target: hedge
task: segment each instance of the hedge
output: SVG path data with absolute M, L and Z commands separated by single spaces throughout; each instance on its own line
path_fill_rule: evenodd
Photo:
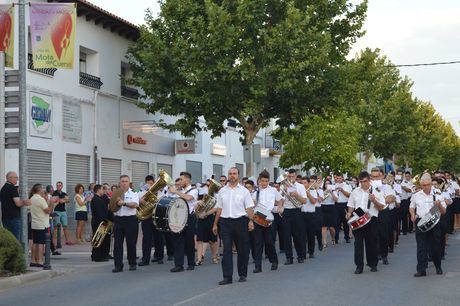
M 22 273 L 26 271 L 26 262 L 22 246 L 19 241 L 18 242 L 12 233 L 0 226 L 0 274 L 10 273 L 15 274 Z

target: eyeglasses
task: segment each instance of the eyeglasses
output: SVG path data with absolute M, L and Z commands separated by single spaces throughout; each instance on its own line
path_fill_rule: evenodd
M 220 182 L 225 182 L 227 180 L 220 180 Z

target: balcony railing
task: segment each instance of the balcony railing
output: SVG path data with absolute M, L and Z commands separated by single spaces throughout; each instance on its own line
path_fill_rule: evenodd
M 58 70 L 55 68 L 34 68 L 33 59 L 33 55 L 29 53 L 28 56 L 28 69 L 51 76 L 54 76 L 54 73 Z
M 123 85 L 121 85 L 121 96 L 133 99 L 138 99 L 140 95 L 137 89 Z
M 83 72 L 80 72 L 80 75 L 79 84 L 98 89 L 100 89 L 103 84 L 103 83 L 100 78 Z

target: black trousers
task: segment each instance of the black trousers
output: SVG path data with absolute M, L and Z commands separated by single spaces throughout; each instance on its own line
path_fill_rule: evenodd
M 315 216 L 316 226 L 315 235 L 317 239 L 318 244 L 318 248 L 320 245 L 322 248 L 322 236 L 323 218 L 322 207 L 316 207 L 315 210 Z
M 274 213 L 274 221 L 272 225 L 274 234 L 273 235 L 273 241 L 275 245 L 276 238 L 278 234 L 278 237 L 279 249 L 284 251 L 284 236 L 282 222 L 282 218 L 278 213 Z
M 92 260 L 93 260 L 97 261 L 108 257 L 110 250 L 110 245 L 111 237 L 110 235 L 106 235 L 100 247 L 98 248 L 92 248 L 92 252 L 91 256 Z M 100 223 L 94 222 L 91 223 L 93 235 L 93 237 Z
M 300 208 L 296 208 L 294 209 L 285 209 L 283 215 L 282 221 L 284 236 L 284 248 L 285 254 L 287 259 L 292 259 L 293 257 L 292 241 L 294 241 L 294 245 L 296 250 L 297 255 L 299 259 L 306 259 L 306 240 L 305 236 L 306 232 L 305 227 L 305 223 L 303 218 L 303 214 Z
M 337 210 L 337 220 L 335 232 L 335 239 L 337 243 L 339 239 L 339 235 L 341 226 L 342 226 L 344 232 L 344 236 L 345 240 L 349 240 L 350 239 L 349 234 L 349 228 L 346 217 L 346 211 L 348 210 L 346 202 L 341 203 L 336 203 L 335 206 Z
M 315 246 L 315 237 L 317 224 L 316 221 L 315 214 L 314 212 L 308 213 L 303 213 L 303 214 L 305 225 L 305 232 L 307 241 L 307 245 L 308 253 L 310 255 L 314 254 Z
M 256 252 L 256 248 L 255 241 L 254 232 L 252 231 L 253 232 L 249 232 L 250 251 L 252 259 L 255 261 Z
M 236 219 L 224 218 L 219 218 L 219 235 L 223 244 L 223 253 L 224 251 L 222 262 L 223 278 L 226 279 L 231 280 L 233 275 L 233 257 L 232 246 L 234 242 L 237 250 L 237 261 L 238 275 L 246 277 L 247 275 L 249 252 L 249 244 L 248 217 L 241 217 Z
M 445 219 L 445 223 L 446 231 L 451 234 L 452 234 L 454 230 L 455 216 L 455 206 L 457 201 L 458 200 L 454 199 L 454 203 L 450 204 L 452 205 L 447 206 L 445 216 L 444 216 L 446 220 Z
M 362 269 L 364 266 L 364 245 L 366 249 L 366 258 L 367 264 L 371 267 L 377 267 L 378 261 L 378 222 L 376 217 L 372 217 L 371 221 L 366 225 L 360 229 L 354 230 L 353 234 L 355 239 L 354 244 L 354 260 L 356 267 Z
M 154 259 L 161 260 L 163 260 L 164 256 L 164 248 L 166 244 L 168 258 L 169 257 L 174 255 L 173 254 L 173 245 L 171 237 L 172 234 L 160 231 L 153 226 L 153 238 L 154 246 L 155 250 L 153 255 Z
M 142 262 L 147 263 L 149 263 L 151 258 L 151 254 L 153 237 L 153 223 L 151 218 L 146 219 L 148 220 L 142 220 L 141 222 L 141 226 L 143 235 L 142 242 Z
M 446 217 L 446 215 L 442 215 L 440 221 L 439 220 L 441 234 L 440 239 L 440 254 L 441 258 L 445 256 L 446 242 L 447 231 L 448 225 L 448 221 Z
M 388 208 L 379 212 L 378 221 L 378 237 L 379 245 L 378 250 L 379 250 L 378 254 L 382 257 L 386 257 L 388 256 L 389 236 L 388 238 L 389 226 L 389 221 L 390 219 L 389 214 L 389 210 Z
M 428 265 L 428 249 L 431 253 L 431 256 L 435 267 L 440 268 L 441 266 L 441 230 L 439 222 L 434 228 L 427 232 L 422 232 L 416 225 L 415 233 L 417 245 L 417 271 L 422 272 L 426 270 Z M 420 219 L 418 217 L 415 224 L 417 224 Z
M 254 231 L 251 232 L 254 239 L 255 245 L 255 259 L 254 259 L 256 267 L 262 267 L 262 255 L 264 247 L 265 246 L 266 253 L 269 259 L 270 263 L 278 263 L 278 259 L 274 243 L 273 237 L 274 235 L 273 224 L 269 227 L 264 227 L 254 223 Z
M 188 266 L 195 266 L 195 248 L 194 237 L 196 229 L 196 217 L 194 213 L 189 214 L 186 226 L 181 233 L 177 234 L 172 234 L 173 241 L 174 245 L 174 261 L 176 267 L 182 267 L 184 264 L 184 255 L 187 255 L 187 260 Z
M 413 229 L 413 225 L 411 220 L 410 219 L 409 213 L 410 197 L 409 199 L 403 200 L 401 200 L 400 209 L 401 213 L 401 217 L 402 229 L 403 234 L 407 234 L 408 231 L 412 231 Z
M 138 235 L 138 218 L 134 215 L 132 216 L 126 216 L 122 217 L 116 216 L 114 218 L 114 261 L 115 267 L 123 267 L 123 245 L 125 238 L 126 240 L 128 261 L 129 265 L 136 265 L 136 247 Z
M 388 249 L 394 250 L 392 249 L 394 249 L 396 234 L 397 236 L 397 231 L 399 214 L 397 208 L 395 208 L 389 211 L 388 236 Z

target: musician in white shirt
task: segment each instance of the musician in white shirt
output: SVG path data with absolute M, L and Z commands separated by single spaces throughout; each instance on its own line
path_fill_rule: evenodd
M 411 179 L 411 172 L 405 172 L 403 181 L 401 183 L 401 187 L 402 191 L 401 194 L 401 206 L 400 210 L 402 227 L 401 230 L 403 235 L 407 235 L 407 232 L 412 232 L 414 227 L 412 221 L 410 220 L 409 209 L 412 193 L 414 189 L 414 185 Z
M 364 265 L 363 261 L 364 253 L 364 243 L 366 248 L 366 260 L 371 269 L 371 272 L 377 272 L 378 256 L 378 226 L 377 219 L 379 211 L 383 209 L 385 201 L 382 191 L 376 190 L 371 184 L 369 172 L 363 171 L 358 176 L 360 187 L 356 188 L 351 194 L 348 203 L 348 212 L 345 217 L 349 220 L 354 211 L 359 208 L 366 213 L 366 212 L 372 217 L 369 223 L 353 232 L 355 240 L 354 245 L 354 259 L 356 267 L 355 274 L 362 274 Z
M 389 265 L 388 259 L 389 237 L 389 224 L 390 220 L 389 203 L 395 202 L 395 196 L 387 191 L 385 195 L 385 185 L 383 185 L 383 181 L 384 175 L 383 170 L 376 167 L 371 170 L 371 181 L 372 185 L 377 191 L 381 191 L 383 193 L 385 200 L 384 205 L 385 203 L 384 209 L 380 210 L 378 215 L 379 241 L 379 257 L 381 258 L 384 265 Z
M 143 234 L 142 241 L 142 258 L 138 265 L 141 266 L 150 265 L 151 254 L 153 235 L 153 223 L 151 218 L 147 218 L 146 220 L 141 220 L 142 236 Z M 145 179 L 145 184 L 142 189 L 138 194 L 140 204 L 144 204 L 145 202 L 143 197 L 154 183 L 154 179 L 152 175 L 148 175 Z
M 344 232 L 344 238 L 347 244 L 350 242 L 349 227 L 347 221 L 345 217 L 346 213 L 348 200 L 352 190 L 351 186 L 344 182 L 344 178 L 342 173 L 337 173 L 335 176 L 335 183 L 334 192 L 332 193 L 335 204 L 338 219 L 337 220 L 335 232 L 335 243 L 338 243 L 339 239 L 340 228 L 342 227 Z
M 303 177 L 301 182 L 304 186 L 306 190 L 307 200 L 305 204 L 301 208 L 303 215 L 304 220 L 306 237 L 307 241 L 307 246 L 309 258 L 314 258 L 315 242 L 315 237 L 317 224 L 316 215 L 316 205 L 318 201 L 318 196 L 315 185 L 316 180 L 311 178 Z
M 443 274 L 441 263 L 440 248 L 441 244 L 440 239 L 441 234 L 439 221 L 430 231 L 422 232 L 417 225 L 421 218 L 428 214 L 435 205 L 441 214 L 441 215 L 445 214 L 446 208 L 445 202 L 441 195 L 436 195 L 432 188 L 432 181 L 429 173 L 424 173 L 420 180 L 421 190 L 414 194 L 411 199 L 410 208 L 411 219 L 416 229 L 417 255 L 417 273 L 413 274 L 416 277 L 426 276 L 426 271 L 428 264 L 428 259 L 427 250 L 430 249 L 433 262 L 436 268 L 436 273 L 439 275 Z
M 128 175 L 121 175 L 119 185 L 124 193 L 124 199 L 119 198 L 117 204 L 120 208 L 114 214 L 114 260 L 115 268 L 111 271 L 115 273 L 123 271 L 123 244 L 126 237 L 127 253 L 129 266 L 129 270 L 136 270 L 136 247 L 138 235 L 138 221 L 136 215 L 136 209 L 139 205 L 139 198 L 137 193 L 133 192 L 130 188 L 130 179 Z
M 449 220 L 448 219 L 448 211 L 452 205 L 453 201 L 449 192 L 449 191 L 444 189 L 446 182 L 445 178 L 434 178 L 432 181 L 433 190 L 436 195 L 441 195 L 446 203 L 446 214 L 442 215 L 440 221 L 439 220 L 441 232 L 441 260 L 445 259 L 445 250 L 447 239 L 447 233 Z M 442 188 L 444 190 L 441 190 L 441 186 Z
M 335 245 L 335 231 L 337 220 L 337 210 L 334 205 L 335 203 L 332 194 L 334 190 L 334 186 L 330 180 L 326 179 L 323 188 L 324 192 L 324 196 L 321 205 L 322 213 L 323 217 L 322 232 L 322 240 L 323 248 L 327 248 L 327 232 L 329 228 L 332 244 Z
M 397 195 L 398 185 L 394 180 L 394 171 L 387 174 L 386 182 L 383 186 L 383 190 L 386 204 L 388 205 L 388 214 L 389 212 L 388 221 L 388 230 L 387 234 L 388 244 L 388 252 L 393 254 L 394 250 L 395 240 L 397 234 L 398 218 L 398 210 L 400 206 L 400 202 L 398 199 Z M 386 263 L 382 258 L 384 264 Z
M 254 230 L 253 215 L 253 211 L 254 203 L 249 192 L 246 188 L 239 184 L 239 170 L 235 167 L 231 167 L 228 172 L 228 181 L 227 185 L 220 189 L 217 195 L 217 212 L 213 227 L 213 231 L 217 236 L 219 224 L 219 235 L 222 240 L 224 248 L 224 253 L 222 261 L 223 279 L 218 285 L 232 284 L 233 268 L 233 264 L 232 243 L 235 243 L 238 255 L 237 262 L 239 278 L 239 282 L 246 282 L 247 277 L 249 240 L 249 231 Z
M 260 273 L 262 270 L 262 253 L 265 245 L 266 254 L 268 257 L 271 264 L 271 270 L 277 270 L 278 266 L 278 260 L 273 237 L 274 234 L 273 229 L 273 223 L 268 227 L 261 226 L 254 221 L 254 230 L 252 234 L 254 238 L 255 248 L 255 266 L 254 273 Z M 265 170 L 259 174 L 259 189 L 253 193 L 252 197 L 255 203 L 256 215 L 258 209 L 261 208 L 267 212 L 273 213 L 282 212 L 282 198 L 279 192 L 274 188 L 269 186 L 269 173 Z
M 284 211 L 282 220 L 284 236 L 284 247 L 286 258 L 285 266 L 293 264 L 293 257 L 292 242 L 293 240 L 296 251 L 299 264 L 300 263 L 304 263 L 306 256 L 306 248 L 305 225 L 302 212 L 300 207 L 296 207 L 286 195 L 286 197 L 283 205 Z M 307 203 L 307 194 L 304 186 L 296 181 L 297 176 L 295 169 L 289 169 L 287 176 L 287 180 L 290 184 L 286 191 L 292 199 L 302 205 Z
M 172 272 L 182 272 L 184 269 L 184 254 L 186 254 L 188 265 L 187 270 L 194 270 L 195 262 L 195 246 L 194 241 L 196 218 L 194 211 L 198 198 L 198 190 L 191 186 L 192 175 L 188 172 L 180 172 L 180 189 L 173 187 L 169 187 L 169 192 L 174 195 L 181 198 L 187 202 L 189 213 L 186 226 L 181 232 L 172 234 L 172 238 L 174 246 L 174 257 L 175 267 L 170 270 Z

